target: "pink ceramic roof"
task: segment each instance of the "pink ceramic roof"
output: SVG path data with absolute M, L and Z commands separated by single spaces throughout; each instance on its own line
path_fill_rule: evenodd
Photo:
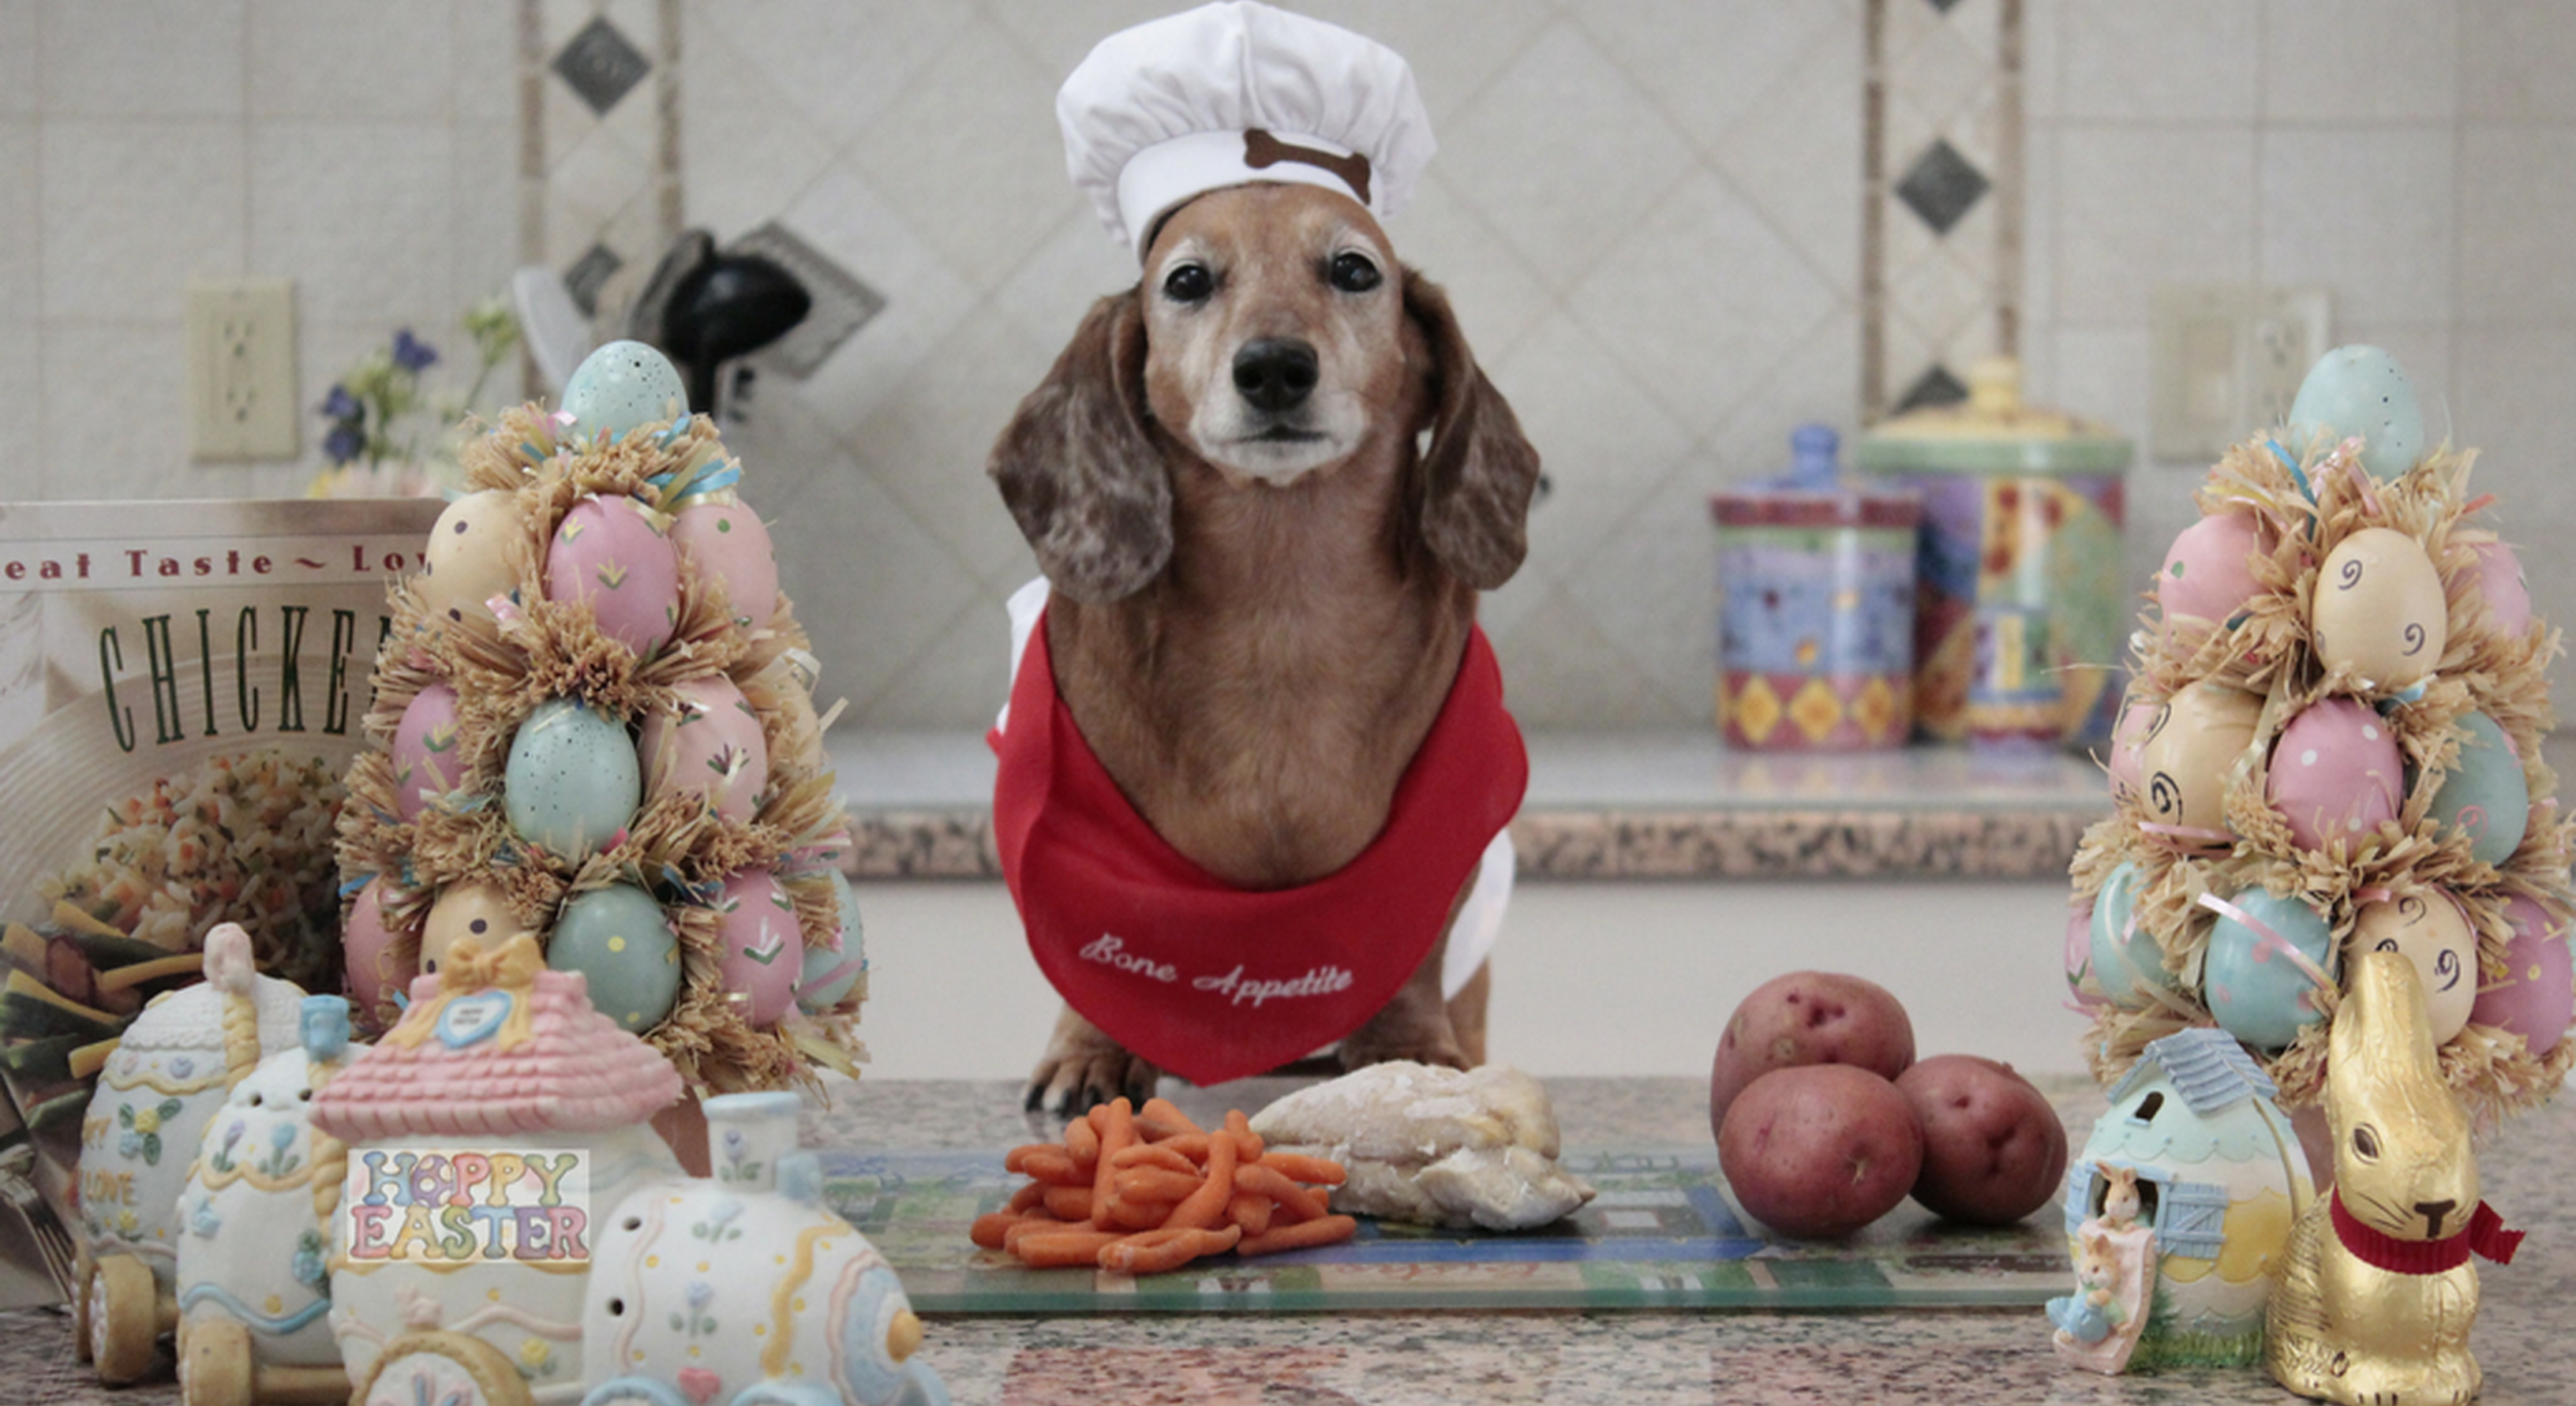
M 581 973 L 540 970 L 525 998 L 533 1002 L 533 1038 L 510 1050 L 491 1037 L 452 1047 L 433 1034 L 408 1047 L 388 1040 L 368 1048 L 313 1097 L 314 1126 L 347 1142 L 430 1136 L 506 1137 L 542 1133 L 596 1132 L 640 1124 L 681 1096 L 682 1082 L 669 1061 L 591 1007 Z M 398 1030 L 425 1019 L 440 993 L 440 977 L 426 974 L 413 981 L 410 1010 Z

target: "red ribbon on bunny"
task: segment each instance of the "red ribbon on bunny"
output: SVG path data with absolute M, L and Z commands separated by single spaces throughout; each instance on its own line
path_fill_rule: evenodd
M 2342 1245 L 2367 1264 L 2387 1272 L 2420 1275 L 2443 1273 L 2467 1263 L 2473 1253 L 2498 1264 L 2510 1264 L 2526 1232 L 2505 1228 L 2501 1216 L 2486 1202 L 2480 1202 L 2466 1228 L 2451 1236 L 2430 1240 L 2403 1240 L 2365 1224 L 2347 1210 L 2338 1191 L 2330 1196 L 2330 1220 Z

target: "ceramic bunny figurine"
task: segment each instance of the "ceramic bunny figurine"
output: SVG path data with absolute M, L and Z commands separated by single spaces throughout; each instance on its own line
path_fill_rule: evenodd
M 2482 1378 L 2468 1343 L 2480 1296 L 2472 1251 L 2504 1263 L 2520 1240 L 2482 1201 L 2465 1112 L 2441 1076 L 2422 989 L 2411 961 L 2395 952 L 2365 952 L 2354 958 L 2331 1030 L 2325 1106 L 2334 1141 L 2336 1185 L 2302 1214 L 2269 1304 L 2264 1363 L 2279 1382 L 2300 1395 L 2356 1405 L 2465 1403 L 2477 1395 Z

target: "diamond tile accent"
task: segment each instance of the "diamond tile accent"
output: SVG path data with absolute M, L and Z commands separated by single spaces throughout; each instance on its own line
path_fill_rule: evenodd
M 1811 743 L 1822 743 L 1842 720 L 1843 708 L 1831 685 L 1823 678 L 1816 676 L 1802 685 L 1791 700 L 1788 711 L 1790 719 Z
M 596 316 L 600 292 L 612 276 L 623 266 L 625 261 L 605 244 L 593 243 L 586 252 L 565 271 L 563 276 L 568 292 L 585 316 Z
M 1945 234 L 1990 190 L 1989 180 L 1954 149 L 1947 140 L 1938 139 L 1915 160 L 1895 190 L 1902 202 L 1936 232 Z
M 1967 399 L 1968 387 L 1942 365 L 1934 364 L 1917 379 L 1894 408 L 1893 413 L 1900 414 L 1920 408 L 1954 405 Z
M 1783 719 L 1785 709 L 1762 675 L 1755 675 L 1750 677 L 1736 697 L 1733 720 L 1748 741 L 1757 745 L 1764 741 Z
M 559 51 L 550 67 L 598 114 L 604 115 L 650 72 L 650 61 L 604 16 L 594 18 Z

